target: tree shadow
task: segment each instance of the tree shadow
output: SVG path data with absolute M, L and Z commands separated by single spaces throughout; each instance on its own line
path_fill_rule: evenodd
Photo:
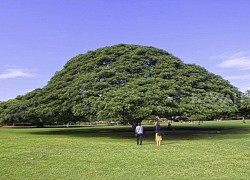
M 250 129 L 249 126 L 233 126 L 235 127 L 229 126 L 231 127 L 227 126 L 220 125 L 222 126 L 215 126 L 198 125 L 194 126 L 189 126 L 185 127 L 179 126 L 181 127 L 172 128 L 164 134 L 166 135 L 168 139 L 173 140 L 171 139 L 180 140 L 185 140 L 204 139 L 213 138 L 226 139 L 230 138 L 231 139 L 238 139 L 244 137 L 242 136 L 235 136 L 237 135 L 241 135 L 250 133 Z
M 250 133 L 250 130 L 248 126 L 245 127 L 241 126 L 232 127 L 220 126 L 213 127 L 211 126 L 202 126 L 204 125 L 198 126 L 179 126 L 168 128 L 170 127 L 164 126 L 162 127 L 163 135 L 163 139 L 174 140 L 187 140 L 204 139 L 214 137 L 224 138 L 228 138 L 228 135 L 245 134 Z M 135 134 L 131 127 L 125 126 L 115 126 L 111 127 L 107 126 L 101 126 L 97 127 L 93 126 L 92 127 L 86 126 L 87 127 L 61 128 L 56 129 L 46 128 L 42 129 L 44 130 L 30 132 L 31 134 L 40 135 L 56 135 L 80 137 L 88 138 L 99 137 L 106 137 L 118 139 L 135 139 Z M 153 126 L 144 126 L 144 131 L 143 140 L 154 140 L 155 136 L 155 131 Z M 240 138 L 243 136 L 230 136 L 230 138 Z

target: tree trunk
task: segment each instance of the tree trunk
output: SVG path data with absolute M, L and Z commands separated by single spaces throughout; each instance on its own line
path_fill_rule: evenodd
M 129 120 L 129 124 L 131 125 L 133 130 L 135 130 L 135 129 L 139 122 L 142 122 L 142 120 Z
M 40 122 L 36 122 L 35 124 L 37 128 L 43 128 L 44 126 L 44 124 L 43 123 L 39 121 Z

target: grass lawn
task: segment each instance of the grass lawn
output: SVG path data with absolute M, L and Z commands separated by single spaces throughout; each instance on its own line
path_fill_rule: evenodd
M 30 179 L 42 180 L 59 179 L 70 179 L 74 180 L 83 179 L 139 179 L 137 180 L 146 179 L 152 180 L 159 179 L 236 179 L 250 179 L 250 120 L 244 124 L 240 121 L 219 121 L 217 122 L 204 122 L 202 125 L 174 123 L 172 130 L 165 128 L 165 134 L 162 146 L 158 147 L 154 141 L 154 132 L 152 126 L 144 126 L 145 132 L 143 146 L 137 146 L 133 132 L 129 126 L 94 126 L 63 128 L 0 128 L 0 160 L 1 180 Z

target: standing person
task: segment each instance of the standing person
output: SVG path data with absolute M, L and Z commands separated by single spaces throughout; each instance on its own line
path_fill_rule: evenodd
M 138 125 L 136 127 L 135 132 L 137 140 L 137 145 L 140 145 L 138 144 L 142 145 L 142 138 L 143 132 L 143 128 L 141 124 L 142 123 L 138 123 Z
M 155 125 L 155 132 L 156 130 L 155 139 L 156 143 L 157 141 L 157 146 L 160 146 L 161 144 L 162 138 L 162 134 L 161 127 L 159 121 L 157 121 Z

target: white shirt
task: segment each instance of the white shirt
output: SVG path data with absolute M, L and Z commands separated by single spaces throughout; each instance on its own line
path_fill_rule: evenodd
M 137 127 L 136 125 L 135 133 L 138 134 L 143 134 L 143 127 L 138 125 Z

